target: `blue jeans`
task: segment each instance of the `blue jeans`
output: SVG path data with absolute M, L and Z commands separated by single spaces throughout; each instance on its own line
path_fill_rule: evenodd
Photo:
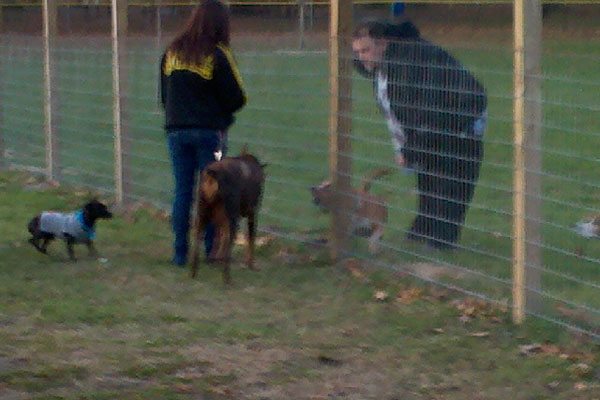
M 175 184 L 175 194 L 172 212 L 172 226 L 175 237 L 173 264 L 184 265 L 186 261 L 189 247 L 190 211 L 193 199 L 196 176 L 211 162 L 215 160 L 214 153 L 219 148 L 220 140 L 220 132 L 213 130 L 188 129 L 184 130 L 168 131 L 168 144 L 170 156 L 172 161 Z M 207 256 L 211 251 L 215 234 L 215 227 L 211 224 L 206 227 L 205 240 L 205 249 Z

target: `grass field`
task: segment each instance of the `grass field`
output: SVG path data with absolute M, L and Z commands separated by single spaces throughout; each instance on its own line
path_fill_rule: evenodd
M 539 312 L 545 317 L 594 331 L 598 325 L 600 249 L 596 242 L 578 237 L 569 228 L 596 209 L 600 195 L 596 176 L 600 126 L 598 122 L 598 40 L 560 41 L 547 41 L 544 54 L 543 205 L 543 309 Z M 461 242 L 462 252 L 430 254 L 400 240 L 415 214 L 414 177 L 398 172 L 372 189 L 386 198 L 390 206 L 390 221 L 383 239 L 385 250 L 375 258 L 365 255 L 366 243 L 356 240 L 353 255 L 372 265 L 421 274 L 416 266 L 426 263 L 444 268 L 450 272 L 429 276 L 430 280 L 460 287 L 505 304 L 510 297 L 511 258 L 512 106 L 512 55 L 503 44 L 487 45 L 484 36 L 466 46 L 449 42 L 445 44 L 483 81 L 490 95 L 490 121 L 486 135 L 486 155 L 481 177 Z M 292 236 L 307 237 L 307 231 L 326 230 L 328 219 L 311 204 L 308 188 L 327 177 L 328 86 L 326 53 L 313 52 L 298 54 L 275 51 L 266 43 L 252 51 L 247 38 L 236 52 L 250 99 L 230 133 L 233 154 L 245 143 L 270 165 L 261 225 Z M 104 39 L 88 39 L 83 43 L 65 39 L 57 56 L 57 127 L 60 137 L 61 176 L 65 183 L 112 190 L 112 129 L 110 48 Z M 131 140 L 126 149 L 132 168 L 132 193 L 137 199 L 167 205 L 170 199 L 171 181 L 160 111 L 156 99 L 157 51 L 151 41 L 134 40 L 129 46 L 127 103 L 129 109 L 126 129 Z M 10 162 L 27 166 L 44 167 L 42 56 L 38 44 L 4 40 L 2 68 L 2 130 Z M 384 122 L 375 107 L 370 83 L 357 77 L 354 81 L 353 142 L 355 183 L 375 167 L 392 165 L 392 152 Z
M 235 400 L 406 399 L 591 399 L 600 396 L 597 380 L 599 347 L 556 326 L 532 318 L 524 328 L 512 326 L 507 308 L 465 298 L 455 292 L 424 285 L 406 275 L 391 274 L 348 263 L 333 267 L 327 264 L 322 249 L 273 237 L 257 253 L 261 271 L 248 271 L 236 262 L 233 269 L 234 287 L 224 289 L 219 270 L 203 266 L 197 280 L 188 279 L 187 271 L 169 265 L 169 227 L 162 211 L 149 207 L 133 208 L 98 226 L 98 259 L 88 257 L 84 248 L 76 247 L 77 262 L 68 262 L 63 243 L 52 243 L 47 256 L 38 253 L 27 244 L 26 222 L 40 209 L 72 210 L 93 193 L 66 186 L 52 187 L 29 173 L 0 173 L 0 352 L 0 399 L 172 399 Z M 373 298 L 378 291 L 390 296 L 382 302 Z M 236 259 L 241 259 L 241 249 L 236 248 Z

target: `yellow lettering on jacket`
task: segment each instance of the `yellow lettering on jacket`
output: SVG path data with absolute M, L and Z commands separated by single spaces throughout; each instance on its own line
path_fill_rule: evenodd
M 214 68 L 214 58 L 212 55 L 203 57 L 200 63 L 194 64 L 184 62 L 180 59 L 173 52 L 169 51 L 167 54 L 163 68 L 163 72 L 167 77 L 174 71 L 181 70 L 185 70 L 199 75 L 206 80 L 212 80 Z

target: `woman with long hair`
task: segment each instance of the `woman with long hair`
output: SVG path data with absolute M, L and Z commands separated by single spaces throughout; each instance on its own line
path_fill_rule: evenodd
M 179 266 L 185 265 L 189 248 L 190 213 L 196 177 L 209 163 L 215 160 L 215 153 L 223 148 L 226 132 L 234 120 L 233 116 L 246 102 L 241 78 L 230 50 L 230 22 L 228 7 L 219 0 L 203 0 L 195 9 L 185 29 L 170 43 L 162 57 L 160 65 L 161 71 L 160 94 L 165 113 L 165 126 L 175 182 L 175 190 L 172 213 L 172 226 L 175 237 L 172 263 Z M 210 254 L 214 237 L 214 227 L 208 226 L 205 238 L 206 255 Z

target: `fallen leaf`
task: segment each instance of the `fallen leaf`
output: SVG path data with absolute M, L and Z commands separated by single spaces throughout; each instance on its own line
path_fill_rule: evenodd
M 558 357 L 562 359 L 575 362 L 577 361 L 584 362 L 582 361 L 590 362 L 590 363 L 594 361 L 594 356 L 591 354 L 587 354 L 579 352 L 563 352 L 565 353 L 561 353 Z
M 289 248 L 283 247 L 282 247 L 275 256 L 276 259 L 281 262 L 289 264 L 289 263 L 293 263 L 296 259 L 297 258 Z
M 348 258 L 341 261 L 341 267 L 351 274 L 353 276 L 357 278 L 362 279 L 367 275 L 361 271 L 361 264 L 360 260 L 353 258 Z
M 468 307 L 463 310 L 464 315 L 473 316 L 475 315 L 475 307 L 471 306 L 472 307 Z
M 547 385 L 550 389 L 554 389 L 558 388 L 558 387 L 560 383 L 558 381 L 554 381 L 547 384 Z
M 579 309 L 572 309 L 562 306 L 555 307 L 559 313 L 565 317 L 575 319 L 586 321 L 589 320 L 589 315 L 587 314 L 585 310 Z
M 440 334 L 445 333 L 444 329 L 440 328 L 435 328 L 434 327 L 433 332 L 438 333 Z
M 361 266 L 361 261 L 355 258 L 345 258 L 347 259 L 343 259 L 340 263 L 340 266 L 345 269 L 350 268 L 360 268 Z
M 258 247 L 262 247 L 269 244 L 276 239 L 274 235 L 264 235 L 266 236 L 262 236 L 255 239 L 255 246 Z M 246 246 L 248 242 L 247 241 L 247 237 L 243 233 L 239 233 L 236 237 L 235 241 L 235 245 Z
M 471 322 L 471 317 L 470 317 L 466 315 L 461 315 L 459 319 L 460 321 L 461 322 L 466 324 L 467 323 Z
M 588 386 L 585 382 L 579 382 L 574 385 L 574 389 L 580 391 L 587 390 Z
M 431 297 L 432 297 L 438 300 L 442 300 L 448 297 L 449 295 L 449 291 L 445 289 L 433 288 L 430 292 Z
M 554 355 L 560 353 L 560 349 L 558 346 L 554 345 L 542 345 L 541 348 L 541 352 L 544 354 Z
M 192 388 L 192 385 L 182 384 L 184 383 L 176 382 L 178 383 L 174 383 L 173 386 L 178 392 L 183 393 L 187 393 L 191 392 Z
M 266 246 L 276 240 L 276 236 L 271 234 L 268 234 L 257 239 L 256 241 L 256 245 L 260 247 Z
M 360 270 L 356 268 L 351 268 L 349 272 L 352 273 L 350 274 L 356 278 L 361 279 L 362 279 L 366 277 L 366 275 Z
M 387 300 L 389 296 L 387 292 L 383 291 L 376 291 L 373 296 L 377 301 L 381 301 L 382 302 Z
M 535 343 L 536 344 L 523 345 L 519 346 L 520 354 L 526 356 L 531 356 L 536 353 L 539 353 L 543 347 L 539 344 Z
M 168 211 L 164 210 L 160 210 L 155 214 L 156 218 L 163 220 L 167 220 L 170 218 L 170 214 Z
M 569 367 L 569 369 L 575 376 L 580 378 L 584 377 L 588 375 L 592 372 L 592 368 L 587 364 L 583 363 L 578 363 Z
M 407 304 L 422 296 L 422 290 L 418 288 L 413 287 L 399 292 L 396 298 L 396 300 L 402 303 Z
M 471 333 L 470 336 L 475 337 L 488 337 L 490 333 L 486 331 L 484 332 L 479 332 Z
M 318 361 L 323 364 L 331 366 L 338 366 L 342 364 L 342 361 L 326 356 L 322 355 L 321 355 L 318 357 Z

